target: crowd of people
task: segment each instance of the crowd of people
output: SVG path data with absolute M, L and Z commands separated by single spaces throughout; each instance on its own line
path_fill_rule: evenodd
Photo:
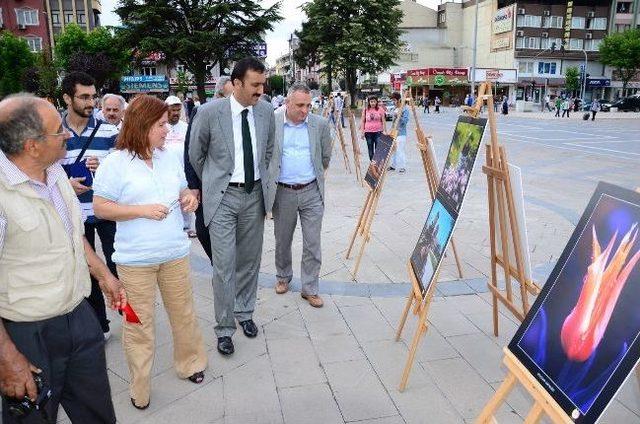
M 104 346 L 111 333 L 106 307 L 122 312 L 122 343 L 130 375 L 130 398 L 134 408 L 147 409 L 153 397 L 151 374 L 155 348 L 155 292 L 159 290 L 173 336 L 174 366 L 177 376 L 199 385 L 205 379 L 207 356 L 195 312 L 190 270 L 190 216 L 195 212 L 195 232 L 211 261 L 217 345 L 220 355 L 234 354 L 233 337 L 238 324 L 246 337 L 255 338 L 259 330 L 253 319 L 265 219 L 270 213 L 274 221 L 276 278 L 275 291 L 280 294 L 288 292 L 293 273 L 291 245 L 298 218 L 301 223 L 304 249 L 301 260 L 302 297 L 313 307 L 324 306 L 319 291 L 322 221 L 324 210 L 324 175 L 331 158 L 332 135 L 329 121 L 311 112 L 311 92 L 305 84 L 291 85 L 282 108 L 277 111 L 262 98 L 266 75 L 264 65 L 255 58 L 238 61 L 230 77 L 218 81 L 215 100 L 194 106 L 184 122 L 185 103 L 173 95 L 164 100 L 148 95 L 137 96 L 127 104 L 120 95 L 106 94 L 99 101 L 94 80 L 82 71 L 66 75 L 61 85 L 66 109 L 62 115 L 47 101 L 23 92 L 0 100 L 0 353 L 0 391 L 3 395 L 3 423 L 56 421 L 60 403 L 72 422 L 111 423 L 116 421 L 107 374 Z M 15 416 L 7 402 L 12 399 L 40 402 L 35 376 L 50 389 L 46 404 L 26 417 Z M 95 252 L 98 236 L 104 261 Z

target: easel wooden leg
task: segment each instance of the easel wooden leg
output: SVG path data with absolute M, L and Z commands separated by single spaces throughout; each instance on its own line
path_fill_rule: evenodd
M 407 302 L 403 311 L 399 325 L 397 331 L 395 341 L 399 341 L 410 310 L 413 302 L 415 298 L 413 291 L 412 291 L 408 297 Z
M 524 424 L 538 424 L 541 419 L 544 411 L 542 407 L 539 403 L 536 402 L 531 409 L 525 419 Z
M 354 245 L 357 234 L 360 232 L 364 224 L 364 220 L 365 216 L 368 212 L 370 205 L 372 197 L 373 191 L 370 191 L 367 197 L 359 218 L 355 229 L 352 235 L 348 250 L 345 257 L 346 259 L 350 259 L 351 252 Z
M 426 315 L 427 307 L 423 306 L 420 316 L 417 329 L 415 334 L 413 338 L 406 364 L 404 369 L 399 389 L 400 392 L 403 392 L 408 382 L 409 375 L 411 371 L 417 350 L 421 339 L 423 335 L 427 330 Z
M 459 278 L 463 279 L 463 273 L 460 260 L 457 251 L 455 242 L 453 238 L 451 240 L 451 246 L 456 264 L 458 270 Z
M 496 393 L 485 407 L 476 421 L 475 424 L 486 424 L 494 422 L 493 417 L 495 413 L 506 399 L 506 398 L 513 388 L 517 380 L 514 374 L 510 372 L 498 389 Z

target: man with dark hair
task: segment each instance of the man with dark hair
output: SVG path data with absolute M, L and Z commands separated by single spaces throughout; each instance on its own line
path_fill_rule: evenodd
M 257 283 L 262 251 L 265 210 L 264 194 L 267 190 L 267 172 L 274 145 L 275 125 L 273 110 L 270 104 L 260 100 L 266 80 L 265 66 L 255 58 L 246 58 L 237 62 L 231 76 L 234 91 L 229 98 L 219 99 L 201 106 L 194 118 L 190 138 L 189 154 L 190 162 L 202 183 L 202 195 L 205 223 L 208 227 L 212 248 L 214 305 L 216 322 L 215 331 L 218 338 L 218 351 L 226 356 L 235 352 L 231 336 L 235 333 L 237 319 L 247 337 L 255 337 L 259 331 L 252 319 L 257 293 Z
M 97 97 L 94 78 L 84 72 L 71 72 L 62 81 L 63 98 L 68 108 L 62 119 L 63 126 L 72 134 L 67 141 L 67 151 L 62 163 L 80 202 L 83 213 L 87 218 L 84 225 L 86 238 L 95 250 L 95 234 L 98 234 L 107 265 L 113 274 L 117 275 L 116 267 L 111 258 L 114 251 L 113 247 L 116 228 L 116 222 L 98 219 L 94 216 L 93 205 L 92 177 L 100 162 L 115 146 L 118 130 L 114 125 L 97 120 L 93 114 Z M 106 316 L 104 300 L 97 281 L 92 277 L 92 289 L 88 301 L 96 312 L 106 340 L 110 337 L 109 321 Z
M 65 153 L 65 140 L 71 135 L 61 124 L 60 114 L 45 100 L 22 94 L 0 101 L 0 390 L 2 394 L 2 420 L 4 424 L 56 422 L 60 403 L 73 423 L 115 423 L 116 419 L 112 403 L 106 364 L 103 335 L 98 320 L 85 298 L 91 291 L 89 273 L 97 279 L 112 308 L 123 308 L 127 302 L 124 288 L 95 253 L 83 235 L 82 213 L 77 198 L 59 162 Z M 7 402 L 8 397 L 23 400 L 26 395 L 33 400 L 39 395 L 32 373 L 38 374 L 51 390 L 51 397 L 42 410 L 35 410 L 27 417 L 12 417 Z

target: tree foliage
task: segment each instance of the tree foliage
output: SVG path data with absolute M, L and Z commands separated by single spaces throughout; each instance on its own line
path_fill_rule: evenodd
M 568 91 L 572 91 L 574 92 L 578 90 L 580 86 L 580 70 L 576 67 L 568 67 L 565 72 L 565 86 Z
M 614 33 L 607 36 L 601 42 L 599 49 L 601 63 L 609 66 L 615 69 L 623 83 L 623 90 L 625 90 L 629 81 L 633 79 L 640 67 L 640 29 L 634 29 L 619 33 Z
M 25 90 L 35 94 L 52 100 L 58 97 L 58 71 L 51 58 L 50 52 L 45 50 L 35 56 L 34 66 L 26 70 L 23 78 Z
M 65 30 L 57 37 L 55 49 L 56 64 L 66 72 L 81 71 L 88 73 L 96 79 L 96 85 L 98 90 L 111 80 L 117 80 L 127 70 L 132 58 L 131 49 L 124 45 L 121 38 L 115 36 L 108 28 L 99 27 L 88 33 L 82 28 L 76 24 L 65 25 Z
M 30 50 L 27 42 L 7 31 L 0 32 L 0 97 L 1 97 L 24 90 L 24 81 L 26 71 L 33 66 L 35 60 L 35 56 Z
M 277 94 L 285 94 L 284 91 L 284 77 L 280 75 L 274 75 L 270 76 L 268 81 L 270 90 L 271 90 L 271 95 L 273 96 Z
M 402 20 L 402 12 L 399 7 L 400 0 L 313 0 L 301 6 L 308 19 L 297 34 L 301 41 L 299 61 L 306 57 L 325 64 L 325 71 L 330 75 L 338 69 L 344 73 L 346 85 L 352 99 L 355 99 L 356 82 L 358 71 L 365 73 L 377 73 L 385 70 L 393 65 L 402 44 L 400 39 L 401 33 L 399 27 Z
M 263 41 L 261 36 L 283 18 L 279 14 L 280 2 L 264 10 L 259 1 L 245 0 L 121 0 L 116 11 L 124 25 L 119 31 L 132 48 L 137 48 L 143 54 L 158 52 L 163 53 L 168 64 L 179 60 L 193 76 L 198 90 L 199 97 L 206 98 L 204 86 L 208 72 L 206 67 L 220 64 L 222 69 L 227 61 L 253 54 L 253 45 Z

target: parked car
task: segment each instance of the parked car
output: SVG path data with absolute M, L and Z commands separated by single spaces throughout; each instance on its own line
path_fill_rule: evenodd
M 603 112 L 609 112 L 612 105 L 612 103 L 608 101 L 601 100 L 599 103 L 600 103 L 600 111 Z M 586 102 L 582 110 L 585 111 L 590 111 L 591 109 L 591 102 L 587 103 Z
M 389 99 L 382 99 L 381 102 L 383 103 L 385 110 L 385 117 L 386 121 L 392 121 L 394 116 L 395 110 L 395 103 L 393 100 Z
M 640 97 L 632 96 L 620 99 L 611 105 L 611 107 L 616 107 L 620 111 L 625 111 L 623 112 L 632 111 L 636 112 L 640 111 Z

